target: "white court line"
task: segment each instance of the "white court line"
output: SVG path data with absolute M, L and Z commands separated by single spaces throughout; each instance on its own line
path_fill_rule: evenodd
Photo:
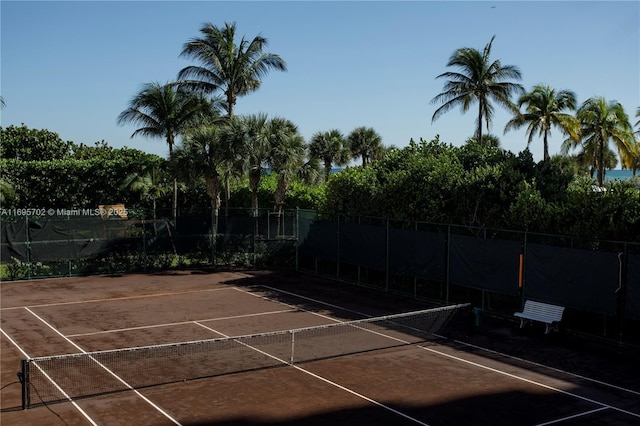
M 230 288 L 217 288 L 215 289 L 208 289 L 174 292 L 151 294 L 135 296 L 127 296 L 111 298 L 97 299 L 91 299 L 67 302 L 62 302 L 43 304 L 0 308 L 0 310 L 15 310 L 25 308 L 25 307 L 34 308 L 71 305 L 76 304 L 95 303 L 126 300 L 146 298 L 160 297 L 207 292 L 212 292 L 226 290 L 230 290 Z
M 169 323 L 151 325 L 108 330 L 88 333 L 68 334 L 67 337 L 74 337 L 89 336 L 112 333 L 122 332 L 136 330 L 143 330 L 155 328 L 175 326 L 178 325 L 192 324 L 200 322 L 206 322 L 253 317 L 298 311 L 298 309 L 286 309 L 288 310 L 271 311 L 259 313 L 240 315 L 225 317 L 221 317 L 205 319 L 201 319 L 188 321 Z
M 322 301 L 312 298 L 283 290 L 275 288 L 270 286 L 257 284 L 252 287 L 261 287 L 269 289 L 277 292 L 286 294 L 294 296 L 302 299 L 307 300 L 330 307 L 353 313 L 367 317 L 372 317 L 372 316 L 361 312 L 350 309 L 345 308 L 338 305 L 333 304 Z M 250 293 L 240 289 L 237 290 L 242 291 L 246 293 L 269 300 L 274 300 L 265 296 L 261 296 Z M 275 300 L 275 302 L 283 304 L 289 306 L 295 306 L 293 305 L 289 305 L 285 303 Z
M 547 422 L 539 424 L 535 426 L 544 426 L 548 425 L 562 422 L 580 417 L 591 414 L 608 409 L 607 407 L 602 407 L 600 408 L 581 413 L 574 415 L 561 418 Z
M 640 392 L 595 379 L 585 376 L 552 367 L 522 358 L 474 345 L 469 343 L 454 339 L 450 339 L 445 336 L 434 334 L 437 337 L 446 339 L 456 343 L 475 348 L 480 350 L 498 355 L 511 359 L 527 363 L 534 366 L 540 367 L 592 382 L 597 384 L 633 394 L 640 395 Z M 367 317 L 372 317 L 371 315 L 339 306 L 301 295 L 264 285 L 256 285 L 256 287 L 263 287 L 275 291 L 284 293 L 320 304 L 354 313 Z M 316 314 L 326 318 L 331 318 L 320 314 Z M 282 303 L 287 306 L 296 306 L 294 305 L 290 305 Z M 332 320 L 341 322 L 338 320 L 332 319 Z M 263 296 L 256 296 L 257 297 L 265 297 Z
M 96 422 L 74 401 L 62 389 L 43 371 L 42 371 L 38 365 L 38 368 L 54 385 L 61 393 L 64 397 L 68 399 L 71 404 L 94 426 L 98 426 Z M 8 335 L 5 331 L 0 328 L 0 332 L 22 353 L 23 357 L 29 359 L 30 357 L 25 350 L 20 347 L 15 340 Z
M 450 354 L 443 352 L 421 345 L 417 345 L 418 348 L 449 358 L 465 363 L 512 378 L 550 390 L 579 399 L 598 405 L 602 407 L 608 408 L 636 417 L 640 418 L 640 415 L 617 407 L 612 406 L 596 400 L 589 398 L 567 391 L 533 380 L 491 367 L 472 361 Z
M 104 365 L 99 362 L 95 358 L 91 357 L 92 360 L 124 385 L 135 393 L 142 399 L 153 407 L 159 412 L 176 425 L 181 426 L 181 424 L 158 406 L 131 386 L 112 371 Z M 61 333 L 51 325 L 27 307 L 23 308 L 26 310 L 73 346 L 83 353 L 87 353 L 85 350 Z
M 451 357 L 460 361 L 475 365 L 481 368 L 488 369 L 500 374 L 508 375 L 519 380 L 525 381 L 562 393 L 582 399 L 601 406 L 601 408 L 582 414 L 576 416 L 586 415 L 595 412 L 607 409 L 611 409 L 625 413 L 636 417 L 640 417 L 639 415 L 593 400 L 579 396 L 570 392 L 564 391 L 499 370 L 468 361 L 430 348 L 421 347 L 421 348 L 444 356 Z M 556 369 L 540 364 L 497 352 L 481 347 L 476 348 L 502 355 L 508 358 L 519 360 L 560 372 L 604 385 L 635 393 L 635 391 L 622 388 L 572 373 Z M 371 317 L 369 315 L 311 298 L 264 285 L 259 285 L 255 287 L 263 287 L 278 292 L 283 293 L 346 311 L 352 312 L 367 317 Z M 295 308 L 295 306 L 291 305 L 263 296 L 256 295 L 236 288 L 238 290 L 254 296 Z M 308 312 L 334 322 L 344 322 L 318 313 L 307 311 Z M 328 382 L 335 386 L 342 387 L 321 377 L 320 377 L 318 378 Z M 306 373 L 312 375 L 314 374 L 298 367 L 293 366 Z M 456 342 L 473 347 L 474 346 L 464 342 Z M 196 322 L 199 325 L 208 329 L 210 328 Z M 181 293 L 167 293 L 167 295 L 179 294 Z M 554 423 L 562 420 L 557 420 L 549 423 Z M 83 303 L 81 302 L 69 302 L 72 303 Z M 147 296 L 136 296 L 139 297 L 149 297 Z M 300 311 L 305 309 L 298 308 Z M 218 291 L 223 289 L 214 289 Z M 207 292 L 212 290 L 203 290 Z M 183 292 L 186 293 L 194 293 L 192 292 Z M 113 299 L 104 299 L 107 300 L 115 300 Z M 344 390 L 351 392 L 349 389 Z M 152 297 L 157 295 L 149 295 Z
M 554 387 L 500 370 L 477 363 L 420 345 L 415 346 L 425 350 L 488 370 L 542 387 L 551 390 L 599 405 L 604 409 L 610 409 L 640 418 L 640 415 L 623 409 L 619 408 Z M 259 287 L 263 287 L 277 292 L 281 292 L 287 294 L 317 303 L 362 315 L 367 317 L 371 317 L 371 315 L 366 314 L 308 297 L 264 285 L 256 285 Z M 637 392 L 629 389 L 624 388 L 579 375 L 521 359 L 523 361 L 530 362 L 531 364 L 560 372 L 596 383 L 632 393 L 637 394 Z M 521 360 L 520 358 L 514 357 L 509 355 L 479 347 L 477 348 L 505 356 L 512 359 Z M 455 341 L 459 343 L 474 347 L 462 341 Z M 323 315 L 316 314 L 326 318 L 330 318 Z M 333 319 L 334 321 L 343 322 L 343 321 Z M 267 297 L 255 295 L 257 297 Z M 292 306 L 285 303 L 283 305 Z M 435 336 L 447 338 L 439 335 Z M 400 339 L 396 339 L 402 342 L 404 342 Z
M 295 368 L 295 369 L 340 389 L 375 405 L 423 426 L 429 426 L 428 424 L 423 422 L 408 415 L 370 398 L 323 377 L 305 369 L 267 353 L 257 348 L 242 342 L 238 342 L 249 348 L 274 359 L 288 366 Z M 202 327 L 218 334 L 220 334 L 227 338 L 233 338 L 214 329 L 201 324 L 197 324 Z
M 272 302 L 276 303 L 296 309 L 300 311 L 309 313 L 334 322 L 340 323 L 345 321 L 337 319 L 315 312 L 308 310 L 298 306 L 282 302 L 262 295 L 258 295 L 239 288 L 233 288 L 246 294 Z M 333 305 L 317 300 L 302 296 L 292 293 L 267 286 L 263 285 L 256 285 L 255 287 L 263 287 L 272 290 L 295 296 L 301 298 L 305 299 L 336 308 L 354 313 L 367 317 L 371 317 L 371 315 L 368 315 L 347 309 L 341 308 L 337 305 Z
M 513 356 L 489 349 L 485 348 L 455 339 L 451 339 L 451 341 L 470 347 L 505 357 L 522 362 L 524 362 L 537 367 L 541 367 L 546 369 L 564 374 L 580 379 L 592 382 L 604 386 L 619 390 L 625 392 L 635 394 L 640 396 L 640 392 L 595 379 L 560 369 L 552 367 L 529 360 L 522 358 Z M 446 339 L 448 339 L 445 336 L 435 335 Z

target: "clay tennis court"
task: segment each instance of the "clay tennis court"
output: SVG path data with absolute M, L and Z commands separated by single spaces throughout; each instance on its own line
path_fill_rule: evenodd
M 470 336 L 468 311 L 461 310 L 438 334 L 427 339 L 393 329 L 356 334 L 347 341 L 323 338 L 296 344 L 296 351 L 319 360 L 289 364 L 287 345 L 259 346 L 246 339 L 231 349 L 214 350 L 210 363 L 224 367 L 221 373 L 192 380 L 165 380 L 172 383 L 137 386 L 69 400 L 44 403 L 38 401 L 38 388 L 31 391 L 31 408 L 23 410 L 21 386 L 17 376 L 21 359 L 200 341 L 240 342 L 236 337 L 283 332 L 294 329 L 314 329 L 366 319 L 433 308 L 428 304 L 302 275 L 259 272 L 176 272 L 105 277 L 100 276 L 1 283 L 2 308 L 1 359 L 2 400 L 0 422 L 4 425 L 357 425 L 544 425 L 625 425 L 640 424 L 640 391 L 636 380 L 638 369 L 619 379 L 613 374 L 589 377 L 585 364 L 591 355 L 574 354 L 576 362 L 568 362 L 562 346 L 547 340 L 536 341 L 537 335 L 517 334 L 501 347 L 493 345 L 486 335 Z M 95 368 L 95 375 L 82 378 L 94 384 L 152 380 L 143 362 L 137 361 L 126 367 Z M 508 353 L 510 349 L 527 348 L 527 353 L 539 349 L 547 355 L 550 365 Z M 187 362 L 177 358 L 162 368 L 161 375 L 169 378 Z M 55 379 L 72 389 L 73 376 Z M 561 369 L 551 361 L 562 358 Z M 337 356 L 344 348 L 351 353 Z M 555 345 L 556 357 L 549 348 Z

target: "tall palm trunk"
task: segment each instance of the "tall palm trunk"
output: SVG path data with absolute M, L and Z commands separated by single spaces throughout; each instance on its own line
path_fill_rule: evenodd
M 609 139 L 607 138 L 600 142 L 598 149 L 598 159 L 597 178 L 599 186 L 603 186 L 604 174 L 604 164 L 605 146 L 604 140 L 605 140 Z
M 479 145 L 482 145 L 482 120 L 483 104 L 483 100 L 481 99 L 480 98 L 479 103 L 478 121 L 477 134 L 477 140 Z
M 252 194 L 252 207 L 254 211 L 254 216 L 257 217 L 259 208 L 258 193 L 260 178 L 260 171 L 251 170 L 249 173 L 249 181 L 250 187 Z
M 324 165 L 325 177 L 325 182 L 328 181 L 331 173 L 331 165 L 332 165 L 331 161 L 325 161 Z
M 166 136 L 166 140 L 169 147 L 169 157 L 171 157 L 173 153 L 173 146 L 175 142 L 175 139 L 173 134 L 169 131 Z
M 548 130 L 546 129 L 544 130 L 543 143 L 543 150 L 544 148 L 543 157 L 543 158 L 546 163 L 549 159 L 548 142 Z
M 236 102 L 236 97 L 230 87 L 226 92 L 227 104 L 227 113 L 228 113 L 227 117 L 230 121 L 233 117 L 233 109 Z
M 211 201 L 211 206 L 213 211 L 212 230 L 212 263 L 215 263 L 215 247 L 217 238 L 217 234 L 219 218 L 219 210 L 221 205 L 220 192 L 220 180 L 218 174 L 214 175 L 211 175 L 205 178 L 207 188 L 207 192 L 210 197 Z
M 287 194 L 289 190 L 289 183 L 285 177 L 280 176 L 278 180 L 275 195 L 276 206 L 278 210 L 276 236 L 280 235 L 281 231 L 280 227 L 281 225 L 283 207 L 286 199 Z

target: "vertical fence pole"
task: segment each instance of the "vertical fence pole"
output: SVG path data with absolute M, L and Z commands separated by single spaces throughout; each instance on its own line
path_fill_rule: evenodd
M 296 207 L 295 214 L 295 234 L 294 232 L 295 238 L 295 269 L 297 273 L 299 270 L 299 249 L 298 251 L 299 243 L 299 209 L 300 208 Z
M 450 247 L 451 231 L 451 225 L 447 225 L 447 237 L 445 243 L 445 262 L 446 266 L 445 273 L 445 303 L 449 304 L 450 286 L 450 255 L 449 251 Z
M 389 254 L 389 229 L 390 223 L 388 217 L 385 222 L 385 291 L 388 292 L 389 290 L 390 269 Z
M 147 271 L 148 261 L 147 251 L 146 230 L 145 221 L 144 217 L 146 217 L 146 213 L 143 209 L 142 230 L 142 247 L 143 265 L 143 269 L 145 273 Z
M 336 232 L 337 244 L 337 257 L 336 274 L 336 278 L 340 280 L 340 214 L 338 214 L 337 217 L 337 228 Z
M 211 264 L 212 266 L 216 264 L 216 233 L 215 228 L 217 225 L 215 222 L 215 217 L 214 219 L 215 214 L 213 210 L 214 206 L 213 205 L 214 201 L 211 201 Z
M 618 338 L 620 343 L 624 342 L 625 322 L 627 296 L 628 258 L 628 246 L 625 241 L 623 251 L 618 253 L 619 265 L 619 281 L 617 289 L 616 288 L 617 298 L 618 332 Z
M 528 234 L 525 230 L 524 239 L 522 251 L 522 276 L 520 286 L 521 306 L 524 306 L 525 297 L 526 283 L 526 270 L 527 254 L 528 238 Z
M 415 265 L 415 258 L 412 266 L 413 270 L 413 297 L 417 299 L 417 277 Z M 414 233 L 417 237 L 418 233 L 418 222 L 414 220 Z
M 67 260 L 68 276 L 71 277 L 72 275 L 72 260 L 69 252 L 67 249 L 67 254 L 68 258 Z M 67 244 L 68 247 L 72 245 L 72 244 L 68 237 Z M 68 215 L 67 220 L 68 221 L 70 221 L 70 217 Z
M 25 246 L 27 266 L 27 279 L 31 279 L 32 268 L 31 261 L 31 253 L 30 238 L 29 234 L 30 230 L 29 225 L 29 220 L 27 216 L 25 216 Z

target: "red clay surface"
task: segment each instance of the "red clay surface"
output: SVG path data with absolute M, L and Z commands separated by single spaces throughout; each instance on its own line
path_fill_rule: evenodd
M 208 378 L 161 385 L 21 409 L 21 394 L 17 374 L 21 358 L 163 344 L 295 329 L 428 308 L 426 304 L 352 286 L 293 274 L 258 272 L 173 273 L 108 277 L 100 276 L 0 283 L 2 332 L 0 336 L 2 394 L 0 420 L 1 425 L 300 425 L 532 425 L 550 423 L 561 425 L 640 425 L 640 370 L 626 353 L 597 350 L 564 337 L 544 337 L 536 330 L 522 333 L 510 324 L 492 324 L 488 318 L 480 328 L 470 329 L 464 313 L 437 337 L 427 342 L 310 362 L 253 371 L 240 371 Z M 261 355 L 249 345 L 244 355 L 220 353 L 221 360 L 239 365 Z M 331 343 L 320 345 L 306 345 L 306 351 L 332 351 Z M 354 338 L 347 346 L 364 343 Z

